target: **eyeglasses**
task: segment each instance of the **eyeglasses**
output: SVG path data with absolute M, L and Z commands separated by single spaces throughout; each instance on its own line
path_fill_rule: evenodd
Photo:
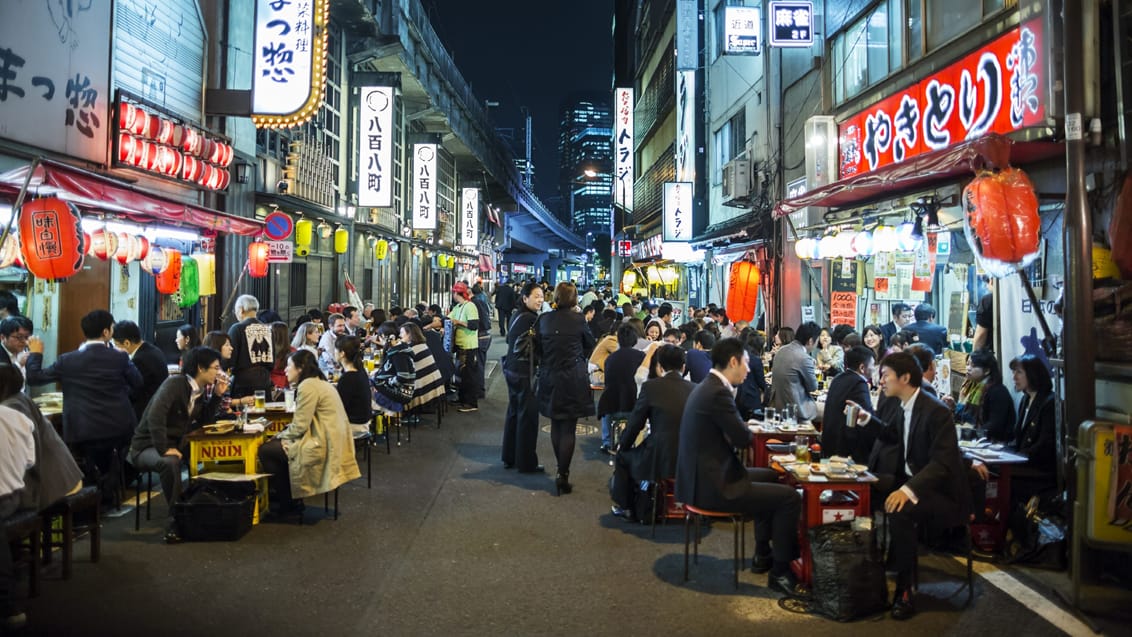
M 17 332 L 10 334 L 7 338 L 26 342 L 30 338 L 30 334 L 25 334 Z
M 222 370 L 222 366 L 218 363 L 217 363 L 210 366 L 209 370 L 221 371 Z

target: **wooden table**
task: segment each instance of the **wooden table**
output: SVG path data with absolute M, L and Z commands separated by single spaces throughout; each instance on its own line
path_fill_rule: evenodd
M 262 417 L 268 421 L 264 433 L 267 439 L 271 439 L 286 428 L 291 422 L 293 418 L 293 409 L 288 410 L 283 407 L 283 403 L 267 403 L 267 408 L 263 410 L 250 409 L 246 412 L 249 419 L 254 419 Z
M 747 465 L 753 467 L 769 467 L 769 458 L 771 454 L 767 447 L 767 441 L 774 439 L 781 440 L 783 444 L 789 444 L 793 450 L 795 436 L 806 436 L 810 445 L 820 441 L 820 433 L 814 427 L 791 431 L 783 431 L 773 426 L 769 426 L 760 421 L 750 420 L 748 425 L 752 433 L 752 441 L 748 450 Z
M 788 482 L 801 490 L 803 499 L 801 515 L 799 519 L 799 557 L 790 566 L 800 581 L 808 585 L 812 583 L 812 572 L 813 568 L 808 529 L 825 524 L 852 520 L 858 517 L 871 517 L 871 485 L 878 480 L 868 471 L 853 478 L 840 479 L 836 477 L 822 481 L 823 476 L 812 473 L 807 477 L 800 477 L 790 470 L 793 465 L 786 465 Z M 824 491 L 830 491 L 840 494 L 848 494 L 851 498 L 850 502 L 822 504 L 821 497 Z
M 258 451 L 267 438 L 264 433 L 238 433 L 234 431 L 223 434 L 208 434 L 198 429 L 184 436 L 190 447 L 189 470 L 190 477 L 198 477 L 200 464 L 216 464 L 222 462 L 242 462 L 243 474 L 257 474 Z M 256 504 L 253 515 L 253 524 L 259 524 L 261 512 L 267 510 L 268 502 L 266 479 L 256 479 L 258 489 Z
M 997 480 L 988 480 L 986 504 L 993 512 L 993 518 L 989 524 L 972 524 L 972 541 L 981 551 L 996 552 L 1003 550 L 1010 516 L 1011 486 L 1012 465 L 1028 462 L 1027 457 L 1004 451 L 992 451 L 983 449 L 961 448 L 966 458 L 980 461 L 998 472 Z

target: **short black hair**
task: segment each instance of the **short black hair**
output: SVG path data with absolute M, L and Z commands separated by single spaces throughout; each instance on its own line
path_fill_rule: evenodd
M 914 343 L 907 346 L 903 351 L 908 353 L 914 357 L 922 372 L 926 373 L 931 368 L 935 357 L 934 352 L 928 345 L 921 343 Z
M 840 324 L 833 327 L 830 333 L 833 344 L 840 344 L 845 336 L 854 331 L 853 326 L 845 324 Z
M 1022 369 L 1025 374 L 1029 388 L 1040 393 L 1047 393 L 1052 391 L 1053 386 L 1049 371 L 1044 362 L 1036 356 L 1031 354 L 1026 354 L 1012 360 L 1009 365 L 1011 370 Z
M 663 302 L 659 307 L 657 315 L 659 318 L 663 318 L 667 316 L 672 314 L 673 310 L 673 306 L 667 302 Z
M 442 315 L 443 311 L 439 304 L 430 304 L 427 310 L 435 315 Z M 525 296 L 529 296 L 528 292 Z
M 349 319 L 357 312 L 358 312 L 358 308 L 351 305 L 347 305 L 342 311 L 344 318 Z
M 654 360 L 665 372 L 678 371 L 682 369 L 685 364 L 685 359 L 686 355 L 683 349 L 678 346 L 670 344 L 666 344 L 659 347 L 654 354 Z
M 718 341 L 711 349 L 711 357 L 713 368 L 717 370 L 723 370 L 727 368 L 733 358 L 737 358 L 741 359 L 745 352 L 745 348 L 742 342 L 735 338 L 725 338 Z
M 857 371 L 861 365 L 866 365 L 871 360 L 875 358 L 875 352 L 871 349 L 862 345 L 856 345 L 844 353 L 844 368 L 847 370 Z
M 860 335 L 853 331 L 851 331 L 844 335 L 840 341 L 840 345 L 844 348 L 847 349 L 862 345 L 863 341 Z
M 15 333 L 20 329 L 26 329 L 29 333 L 34 331 L 33 325 L 30 319 L 23 316 L 16 315 L 10 316 L 0 321 L 0 335 L 7 337 Z
M 697 332 L 701 330 L 696 322 L 690 321 L 680 326 L 679 328 L 684 335 L 686 340 L 692 340 L 694 343 L 694 338 Z
M 705 350 L 711 350 L 716 343 L 716 338 L 712 333 L 706 330 L 701 330 L 694 335 L 694 342 L 699 345 Z
M 670 336 L 675 336 L 677 339 L 682 341 L 684 337 L 683 333 L 680 329 L 676 328 L 667 328 L 662 335 L 662 339 L 666 338 Z
M 1002 383 L 1002 373 L 997 359 L 995 355 L 989 351 L 983 350 L 971 354 L 968 364 L 968 368 L 973 367 L 978 367 L 987 371 L 987 376 L 992 383 Z
M 0 290 L 0 310 L 4 310 L 11 316 L 16 316 L 20 315 L 18 299 L 13 293 L 7 290 Z
M 627 323 L 622 325 L 617 331 L 617 340 L 620 347 L 630 348 L 636 345 L 639 338 L 639 331 L 633 326 Z
M 112 329 L 115 322 L 111 313 L 105 310 L 99 309 L 90 312 L 83 316 L 80 323 L 85 338 L 90 339 L 96 339 L 101 337 L 104 330 Z
M 204 369 L 206 370 L 216 362 L 221 360 L 221 354 L 217 350 L 202 346 L 197 346 L 186 351 L 182 358 L 182 373 L 187 377 L 195 377 L 199 370 Z
M 24 380 L 23 373 L 13 365 L 6 363 L 0 363 L 0 401 L 6 400 L 10 397 L 20 392 L 24 384 Z
M 894 303 L 891 308 L 891 313 L 893 317 L 899 316 L 905 312 L 913 309 L 908 304 L 902 303 Z
M 934 319 L 936 316 L 936 311 L 930 304 L 922 303 L 917 305 L 914 311 L 914 318 L 918 321 L 928 321 Z
M 753 328 L 745 328 L 743 337 L 748 350 L 753 357 L 762 355 L 765 350 L 766 341 L 763 335 L 757 330 Z
M 307 312 L 307 316 L 314 321 L 321 321 L 323 317 L 323 313 L 317 308 L 312 308 Z
M 130 341 L 136 343 L 140 343 L 142 339 L 140 328 L 135 322 L 128 320 L 122 320 L 114 324 L 112 334 L 112 339 L 116 341 Z
M 817 323 L 811 321 L 801 324 L 795 333 L 794 339 L 805 346 L 811 340 L 816 340 L 820 336 L 822 329 Z
M 920 366 L 915 357 L 910 353 L 902 351 L 900 352 L 894 352 L 886 356 L 881 362 L 881 366 L 889 368 L 897 377 L 909 375 L 909 385 L 919 388 L 922 384 L 922 371 Z

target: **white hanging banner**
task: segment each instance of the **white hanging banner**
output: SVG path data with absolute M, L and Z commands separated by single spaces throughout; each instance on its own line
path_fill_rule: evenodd
M 695 88 L 695 71 L 676 71 L 676 140 L 675 159 L 676 181 L 685 182 L 693 182 L 695 177 L 696 145 Z
M 634 186 L 634 90 L 630 88 L 617 88 L 615 92 L 615 127 L 614 127 L 616 154 L 615 160 L 616 164 L 614 195 L 614 204 L 630 214 L 633 210 Z
M 437 153 L 436 144 L 415 144 L 413 148 L 413 196 L 412 229 L 417 230 L 432 230 L 437 228 L 437 209 L 436 202 L 437 188 L 436 183 Z
M 692 239 L 692 226 L 693 184 L 686 182 L 669 182 L 664 184 L 663 198 L 663 240 L 667 242 L 686 242 Z
M 479 190 L 475 188 L 462 188 L 462 203 L 460 219 L 460 246 L 476 247 L 478 243 L 479 209 Z
M 393 203 L 392 173 L 394 89 L 390 87 L 362 87 L 361 92 L 358 149 L 358 205 L 365 207 L 391 207 Z

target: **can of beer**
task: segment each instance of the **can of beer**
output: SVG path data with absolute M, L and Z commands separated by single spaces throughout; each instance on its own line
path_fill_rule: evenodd
M 845 409 L 846 421 L 846 427 L 856 427 L 857 425 L 859 415 L 860 407 L 854 404 L 848 404 Z

